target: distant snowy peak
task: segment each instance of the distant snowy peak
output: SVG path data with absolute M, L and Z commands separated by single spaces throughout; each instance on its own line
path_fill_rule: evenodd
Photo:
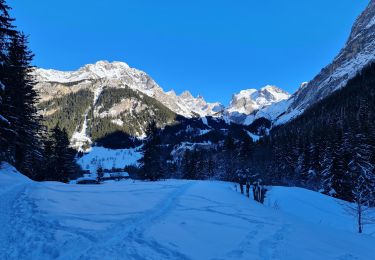
M 72 89 L 88 88 L 95 92 L 99 86 L 103 85 L 116 88 L 128 86 L 132 89 L 139 91 L 157 100 L 177 114 L 187 117 L 192 117 L 197 115 L 202 116 L 206 116 L 213 115 L 224 108 L 218 103 L 208 103 L 201 97 L 194 98 L 189 91 L 185 91 L 178 97 L 173 90 L 165 92 L 149 75 L 142 71 L 131 67 L 123 62 L 117 62 L 99 61 L 94 64 L 89 64 L 82 67 L 75 71 L 61 71 L 49 69 L 43 69 L 39 68 L 35 70 L 34 74 L 35 78 L 38 83 L 36 87 L 42 95 L 42 100 L 54 98 L 54 94 L 59 95 L 62 93 L 69 93 L 69 87 Z M 100 81 L 96 84 L 89 84 L 94 81 Z M 62 89 L 65 85 L 69 86 Z M 52 85 L 55 89 L 51 89 Z
M 46 69 L 38 68 L 35 74 L 37 81 L 57 82 L 62 83 L 67 83 L 80 81 L 85 80 L 105 78 L 120 78 L 125 75 L 123 73 L 132 70 L 126 63 L 122 62 L 113 62 L 111 63 L 107 61 L 99 61 L 94 64 L 89 64 L 84 66 L 80 68 L 76 71 L 61 71 L 50 69 Z
M 227 113 L 239 113 L 247 115 L 251 114 L 255 111 L 289 98 L 291 96 L 287 92 L 275 86 L 268 85 L 258 90 L 254 89 L 241 90 L 238 94 L 234 94 L 230 105 L 227 109 Z
M 209 103 L 201 96 L 194 97 L 188 90 L 178 95 L 172 90 L 165 92 L 149 75 L 142 71 L 131 67 L 127 64 L 123 62 L 117 62 L 99 61 L 94 64 L 89 64 L 82 67 L 75 71 L 61 71 L 50 69 L 43 69 L 39 68 L 34 71 L 35 80 L 39 83 L 35 86 L 41 94 L 42 101 L 57 97 L 84 88 L 89 89 L 95 93 L 104 86 L 116 88 L 121 88 L 126 86 L 131 88 L 156 99 L 172 111 L 185 117 L 224 116 L 229 113 L 233 115 L 241 114 L 248 115 L 254 111 L 258 110 L 285 99 L 289 97 L 288 93 L 275 86 L 266 86 L 258 90 L 254 89 L 243 90 L 239 93 L 234 95 L 229 107 L 224 107 L 220 102 Z M 239 122 L 237 119 L 233 122 Z
M 183 104 L 193 112 L 195 116 L 201 116 L 199 117 L 210 116 L 214 116 L 219 112 L 225 109 L 225 108 L 222 104 L 217 102 L 211 103 L 207 103 L 203 97 L 198 95 L 195 99 L 189 91 L 184 91 L 179 97 L 180 100 L 182 104 Z
M 232 100 L 228 108 L 225 110 L 224 115 L 227 119 L 233 122 L 241 124 L 248 125 L 258 118 L 263 117 L 272 120 L 285 111 L 285 103 L 290 97 L 289 93 L 281 89 L 276 86 L 268 85 L 258 90 L 256 89 L 251 89 L 243 90 L 238 93 L 233 95 Z M 282 104 L 280 106 L 277 104 Z

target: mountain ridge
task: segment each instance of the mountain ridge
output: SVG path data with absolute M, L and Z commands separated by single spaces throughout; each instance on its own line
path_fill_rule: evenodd
M 291 100 L 284 113 L 279 115 L 275 122 L 277 124 L 282 124 L 296 117 L 304 112 L 306 108 L 321 100 L 346 85 L 347 81 L 354 77 L 367 65 L 375 60 L 375 0 L 371 0 L 368 5 L 355 21 L 353 25 L 349 36 L 345 44 L 330 64 L 324 67 L 313 79 L 303 86 L 300 87 L 290 98 Z
M 240 94 L 234 94 L 231 103 L 232 104 L 227 107 L 218 102 L 209 103 L 201 96 L 194 97 L 187 89 L 178 96 L 173 89 L 165 92 L 146 72 L 131 67 L 126 63 L 117 61 L 111 62 L 101 60 L 93 64 L 87 64 L 74 71 L 62 71 L 51 69 L 36 68 L 33 74 L 37 83 L 36 87 L 41 95 L 41 100 L 44 101 L 60 96 L 77 89 L 87 88 L 94 92 L 104 85 L 111 87 L 120 88 L 127 86 L 133 89 L 141 92 L 159 101 L 174 112 L 185 117 L 223 116 L 224 115 L 231 120 L 231 113 L 236 112 L 239 114 L 249 114 L 255 110 L 271 105 L 284 99 L 288 94 L 275 86 L 268 85 L 258 90 L 254 89 L 250 89 L 241 91 L 242 97 L 248 103 L 245 109 L 238 107 L 238 111 L 235 111 L 234 103 L 239 103 L 233 99 Z M 245 96 L 242 92 L 252 90 L 252 95 Z M 284 95 L 280 98 L 273 94 L 278 92 Z M 239 121 L 234 118 L 234 122 Z

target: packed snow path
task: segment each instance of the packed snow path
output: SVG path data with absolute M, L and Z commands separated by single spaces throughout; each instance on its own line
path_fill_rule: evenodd
M 220 182 L 188 181 L 162 181 L 153 183 L 125 181 L 98 185 L 67 185 L 53 182 L 37 183 L 21 178 L 6 182 L 0 177 L 0 259 L 375 259 L 375 240 L 372 236 L 353 233 L 303 221 L 302 219 L 259 204 L 234 191 L 232 184 Z

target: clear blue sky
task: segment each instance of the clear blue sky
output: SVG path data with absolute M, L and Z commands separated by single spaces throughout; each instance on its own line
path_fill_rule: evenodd
M 171 0 L 70 0 L 58 1 L 36 0 L 7 0 L 13 8 L 12 13 L 19 28 L 30 35 L 30 46 L 35 55 L 35 66 L 65 70 L 74 70 L 85 64 L 104 59 L 111 61 L 123 61 L 150 74 L 165 90 L 173 89 L 178 93 L 186 89 L 190 90 L 194 95 L 201 94 L 209 101 L 219 101 L 227 105 L 232 94 L 246 88 L 259 88 L 267 84 L 274 84 L 290 92 L 294 92 L 301 82 L 309 80 L 333 59 L 345 42 L 355 19 L 370 1 L 366 0 L 316 0 L 312 1 L 290 0 L 191 0 L 187 1 Z

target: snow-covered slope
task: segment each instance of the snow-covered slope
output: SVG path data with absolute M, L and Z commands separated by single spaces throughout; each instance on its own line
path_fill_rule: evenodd
M 0 259 L 256 259 L 351 259 L 372 260 L 375 253 L 373 236 L 347 231 L 306 219 L 303 210 L 294 215 L 259 204 L 236 192 L 231 183 L 202 181 L 180 181 L 172 180 L 156 182 L 141 182 L 125 181 L 106 183 L 102 185 L 70 185 L 53 182 L 37 183 L 20 179 L 20 174 L 10 170 L 0 169 L 0 180 L 1 201 L 0 206 Z M 288 203 L 299 205 L 298 201 L 303 200 L 320 210 L 314 211 L 325 215 L 325 197 L 310 202 L 303 192 L 299 192 Z M 337 221 L 341 222 L 341 213 L 332 210 L 331 214 L 336 216 Z M 277 195 L 282 196 L 283 192 Z
M 245 124 L 249 124 L 255 119 L 260 117 L 265 116 L 266 110 L 272 105 L 277 104 L 288 99 L 290 96 L 287 92 L 275 86 L 268 85 L 258 90 L 254 89 L 241 90 L 238 94 L 233 95 L 232 100 L 229 106 L 225 111 L 226 116 L 228 116 L 230 120 L 239 123 Z M 274 119 L 268 116 L 266 117 L 270 119 Z
M 99 61 L 94 64 L 89 64 L 82 67 L 76 71 L 66 71 L 68 72 L 39 68 L 34 71 L 35 78 L 38 83 L 36 87 L 39 91 L 43 100 L 52 99 L 59 96 L 85 88 L 95 91 L 103 86 L 110 87 L 119 88 L 127 86 L 134 90 L 139 91 L 159 101 L 174 112 L 187 117 L 191 117 L 197 114 L 201 116 L 213 115 L 218 111 L 222 110 L 222 105 L 218 103 L 208 103 L 201 97 L 194 98 L 190 93 L 184 92 L 179 96 L 173 91 L 165 92 L 149 75 L 142 71 L 134 68 L 129 67 L 125 62 L 117 62 Z
M 23 175 L 19 172 L 11 165 L 5 162 L 0 162 L 0 194 L 4 193 L 5 195 L 5 192 L 12 189 L 12 187 L 25 184 L 29 184 L 33 182 L 30 179 Z
M 95 146 L 85 153 L 84 153 L 82 157 L 78 158 L 77 162 L 81 167 L 82 169 L 90 171 L 91 173 L 95 173 L 98 168 L 100 167 L 104 169 L 121 168 L 122 170 L 125 166 L 134 165 L 134 166 L 138 165 L 138 161 L 142 156 L 142 154 L 139 147 L 135 148 L 123 149 L 109 149 L 102 147 Z
M 292 96 L 286 111 L 277 121 L 278 124 L 283 123 L 300 114 L 309 106 L 329 95 L 336 90 L 344 86 L 350 78 L 354 77 L 364 66 L 375 60 L 375 0 L 371 0 L 368 6 L 356 20 L 352 28 L 351 33 L 345 45 L 331 63 L 321 70 L 322 71 L 309 82 L 302 85 Z
M 274 209 L 280 211 L 296 216 L 312 223 L 346 231 L 355 232 L 358 230 L 357 223 L 355 216 L 348 213 L 348 208 L 344 205 L 348 205 L 349 203 L 343 201 L 314 191 L 296 187 L 286 187 L 276 186 L 270 188 L 266 195 L 265 205 Z M 369 224 L 364 226 L 364 233 L 375 236 L 375 225 Z M 365 213 L 368 215 L 363 217 L 367 219 L 375 217 L 375 207 L 372 211 Z

